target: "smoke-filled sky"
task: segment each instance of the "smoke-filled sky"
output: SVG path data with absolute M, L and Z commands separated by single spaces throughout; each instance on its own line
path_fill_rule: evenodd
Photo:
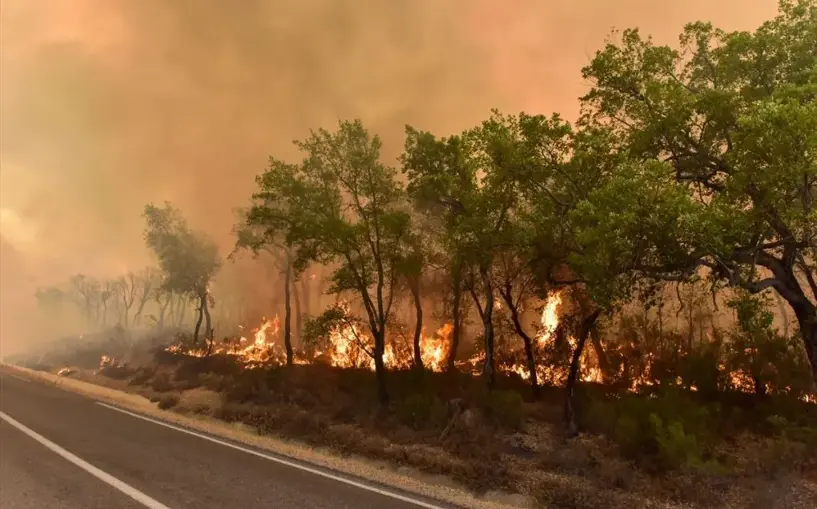
M 268 155 L 293 156 L 292 139 L 303 137 L 311 127 L 332 127 L 338 118 L 359 118 L 385 139 L 387 156 L 399 154 L 405 123 L 445 134 L 477 124 L 493 106 L 505 111 L 561 112 L 570 119 L 576 114 L 578 97 L 586 88 L 579 73 L 612 28 L 638 27 L 662 42 L 674 42 L 685 21 L 704 19 L 726 29 L 752 29 L 776 13 L 776 0 L 83 0 L 1 0 L 0 5 L 0 108 L 0 269 L 0 333 L 6 342 L 21 329 L 13 322 L 28 313 L 33 288 L 78 272 L 102 275 L 140 267 L 150 261 L 141 239 L 143 204 L 168 200 L 181 207 L 194 225 L 211 233 L 228 250 L 233 207 L 246 204 L 253 189 L 253 177 L 264 169 Z

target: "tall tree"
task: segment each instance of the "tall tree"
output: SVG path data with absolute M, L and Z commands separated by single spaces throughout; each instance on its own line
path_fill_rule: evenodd
M 410 193 L 422 210 L 442 216 L 443 247 L 449 243 L 455 245 L 451 251 L 460 259 L 452 260 L 452 267 L 469 275 L 467 286 L 482 321 L 485 358 L 483 371 L 489 386 L 493 386 L 495 372 L 493 316 L 496 298 L 492 272 L 496 256 L 507 238 L 506 231 L 519 195 L 518 164 L 523 163 L 513 126 L 496 111 L 491 118 L 476 128 L 457 136 L 438 140 L 430 134 L 407 128 L 406 150 L 402 158 L 405 172 L 408 176 Z
M 93 278 L 82 274 L 73 275 L 69 280 L 69 284 L 74 300 L 83 311 L 86 319 L 86 326 L 90 328 L 93 326 L 93 311 L 94 307 L 98 301 L 100 286 L 99 282 Z
M 682 279 L 707 266 L 710 278 L 757 293 L 771 287 L 789 304 L 798 321 L 802 343 L 817 378 L 817 240 L 815 194 L 817 183 L 817 48 L 817 0 L 781 0 L 779 15 L 753 32 L 724 32 L 707 23 L 689 23 L 680 37 L 680 50 L 658 45 L 635 30 L 624 31 L 619 41 L 609 42 L 583 71 L 594 87 L 582 100 L 587 121 L 608 127 L 623 139 L 622 148 L 636 161 L 605 185 L 607 189 L 598 193 L 597 212 L 614 216 L 598 223 L 595 232 L 614 244 L 625 236 L 634 247 L 632 269 L 644 275 Z M 657 209 L 649 210 L 650 216 L 667 218 L 664 231 L 643 227 L 643 201 L 651 201 Z
M 147 223 L 144 234 L 146 244 L 156 255 L 164 275 L 163 288 L 167 291 L 176 293 L 183 299 L 194 299 L 197 303 L 197 318 L 193 338 L 194 343 L 198 343 L 202 322 L 205 318 L 205 337 L 211 344 L 214 340 L 209 308 L 213 303 L 209 290 L 210 283 L 221 264 L 217 246 L 204 234 L 190 229 L 179 211 L 167 203 L 162 208 L 149 203 L 145 208 L 144 217 Z
M 464 323 L 464 297 L 467 263 L 458 227 L 467 211 L 464 206 L 477 191 L 475 164 L 470 157 L 469 148 L 460 135 L 439 139 L 429 132 L 423 132 L 407 126 L 406 133 L 405 149 L 401 159 L 403 171 L 408 180 L 408 193 L 418 211 L 423 217 L 424 226 L 432 233 L 425 246 L 428 263 L 441 269 L 447 273 L 450 286 L 452 325 L 451 341 L 446 362 L 449 371 L 454 369 Z
M 99 303 L 101 307 L 101 312 L 100 323 L 102 328 L 105 328 L 107 324 L 108 306 L 110 299 L 116 295 L 117 285 L 117 281 L 107 279 L 102 282 L 99 297 Z
M 374 345 L 372 349 L 380 400 L 384 403 L 388 400 L 384 359 L 387 329 L 396 295 L 396 286 L 399 275 L 396 266 L 400 243 L 408 232 L 409 216 L 401 207 L 403 191 L 396 179 L 396 171 L 380 162 L 381 140 L 376 136 L 371 136 L 360 121 L 341 121 L 335 133 L 320 129 L 296 145 L 304 154 L 304 160 L 298 164 L 291 164 L 272 158 L 268 170 L 257 179 L 259 190 L 254 196 L 255 203 L 248 216 L 248 224 L 263 228 L 267 238 L 284 237 L 287 245 L 293 247 L 296 253 L 295 268 L 301 272 L 310 262 L 334 264 L 332 293 L 355 292 L 361 299 Z
M 129 326 L 129 317 L 130 311 L 137 297 L 137 294 L 141 292 L 140 285 L 143 283 L 135 273 L 129 271 L 128 273 L 118 278 L 115 283 L 114 290 L 120 301 L 121 307 L 121 322 L 123 327 L 127 329 Z
M 292 251 L 280 238 L 276 239 L 266 235 L 263 229 L 249 224 L 247 215 L 247 211 L 240 211 L 243 220 L 234 228 L 236 239 L 235 250 L 231 256 L 237 251 L 243 249 L 249 249 L 256 255 L 262 251 L 268 253 L 273 259 L 280 274 L 283 278 L 285 312 L 284 319 L 284 340 L 286 355 L 286 362 L 289 367 L 294 363 L 294 355 L 292 343 L 292 312 L 293 268 L 293 258 Z M 300 334 L 300 324 L 297 332 Z M 298 321 L 300 323 L 300 311 Z
M 155 288 L 161 284 L 161 275 L 158 269 L 154 267 L 146 267 L 137 274 L 138 282 L 138 291 L 136 297 L 136 310 L 133 319 L 133 323 L 136 327 L 140 325 L 145 306 L 152 296 Z

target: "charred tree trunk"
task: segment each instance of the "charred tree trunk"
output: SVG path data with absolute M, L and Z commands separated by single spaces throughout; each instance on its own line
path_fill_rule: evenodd
M 287 254 L 285 273 L 284 281 L 285 309 L 284 336 L 284 340 L 286 352 L 286 360 L 287 366 L 291 366 L 293 363 L 293 352 L 291 338 L 291 286 L 292 266 L 289 254 Z
M 795 309 L 795 315 L 797 317 L 802 339 L 806 350 L 807 356 L 812 368 L 813 379 L 817 382 L 817 309 L 812 305 L 808 306 L 803 306 L 803 310 L 799 312 Z
M 185 316 L 186 308 L 186 303 L 183 295 L 179 295 L 177 298 L 177 315 L 176 319 L 177 323 L 176 324 L 177 328 L 181 328 L 183 324 Z
M 575 390 L 577 383 L 580 365 L 580 360 L 587 338 L 601 313 L 601 310 L 596 310 L 583 320 L 576 349 L 573 353 L 566 385 L 564 414 L 567 436 L 576 436 L 578 433 L 578 427 L 575 418 Z
M 380 326 L 374 333 L 374 356 L 375 370 L 378 392 L 378 398 L 382 406 L 388 405 L 389 397 L 386 381 L 386 368 L 383 357 L 385 350 L 385 330 Z
M 762 381 L 760 377 L 754 375 L 752 378 L 754 386 L 755 394 L 760 397 L 764 397 L 767 393 L 767 389 L 766 384 Z
M 198 308 L 198 315 L 194 330 L 194 334 L 193 341 L 194 345 L 198 345 L 198 341 L 200 332 L 201 324 L 202 324 L 204 307 L 206 306 L 206 301 L 205 303 L 206 296 L 200 296 L 200 304 Z
M 141 300 L 137 308 L 136 312 L 134 316 L 133 321 L 134 326 L 140 326 L 143 312 L 146 304 L 147 297 Z
M 416 321 L 413 341 L 414 361 L 414 368 L 420 371 L 424 370 L 421 347 L 421 339 L 423 323 L 423 311 L 420 292 L 420 285 L 419 278 L 415 277 L 410 277 L 408 282 L 411 293 L 412 293 L 415 310 Z
M 206 293 L 202 300 L 202 307 L 205 318 L 205 339 L 208 343 L 207 356 L 210 357 L 215 340 L 211 317 L 209 310 L 209 305 Z
M 447 371 L 453 371 L 455 368 L 455 364 L 459 346 L 462 328 L 462 275 L 460 265 L 456 264 L 452 274 L 453 297 L 452 304 L 452 316 L 453 322 L 452 326 L 451 343 L 446 362 L 447 366 Z
M 301 293 L 299 289 L 299 282 L 293 281 L 291 285 L 293 302 L 295 310 L 295 337 L 300 345 L 302 340 L 303 328 L 303 317 L 301 301 Z
M 170 296 L 163 303 L 159 303 L 160 307 L 158 320 L 157 325 L 158 330 L 161 331 L 164 329 L 165 319 L 166 313 L 171 302 Z
M 510 311 L 513 325 L 516 333 L 523 341 L 525 350 L 527 367 L 529 372 L 532 394 L 535 399 L 539 399 L 539 392 L 538 379 L 536 371 L 536 366 L 533 348 L 533 343 L 531 338 L 524 330 L 521 323 L 518 307 L 513 300 L 511 288 L 510 284 L 506 284 L 505 288 L 500 292 Z
M 599 369 L 602 375 L 603 380 L 606 382 L 611 378 L 612 374 L 609 360 L 602 344 L 597 324 L 594 323 L 590 330 L 590 335 L 591 343 L 598 359 Z
M 483 296 L 485 300 L 485 304 L 481 314 L 482 318 L 484 334 L 484 338 L 485 360 L 483 368 L 483 375 L 487 381 L 488 387 L 492 389 L 494 385 L 495 379 L 494 342 L 494 331 L 492 319 L 495 302 L 492 283 L 490 278 L 488 265 L 481 265 L 479 271 L 483 288 Z

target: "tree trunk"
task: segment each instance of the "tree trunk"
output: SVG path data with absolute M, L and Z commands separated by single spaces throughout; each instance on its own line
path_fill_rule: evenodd
M 171 326 L 175 324 L 176 310 L 176 302 L 173 297 L 173 293 L 168 293 L 167 300 L 168 298 L 167 312 L 167 316 L 171 322 Z
M 183 295 L 179 295 L 177 299 L 177 310 L 178 314 L 177 319 L 177 328 L 181 328 L 184 322 L 185 316 L 187 311 L 188 305 Z
M 597 325 L 595 323 L 590 330 L 590 335 L 591 343 L 596 354 L 599 369 L 602 375 L 602 379 L 606 382 L 610 379 L 612 374 L 609 360 L 602 344 L 601 339 Z
M 386 382 L 386 369 L 383 357 L 385 349 L 385 332 L 381 327 L 377 331 L 373 331 L 374 341 L 374 359 L 379 401 L 384 407 L 389 403 L 389 397 Z
M 285 307 L 284 340 L 286 353 L 286 362 L 287 366 L 291 366 L 293 363 L 293 352 L 291 340 L 291 284 L 292 266 L 290 262 L 289 255 L 287 255 L 284 283 Z
M 164 325 L 166 313 L 171 301 L 172 300 L 168 297 L 164 303 L 160 303 L 160 312 L 157 325 L 158 330 L 161 331 L 164 329 Z M 171 312 L 172 314 L 172 309 Z
M 524 345 L 528 370 L 532 393 L 535 399 L 539 399 L 539 393 L 538 380 L 532 340 L 527 334 L 522 326 L 519 314 L 518 308 L 513 301 L 511 292 L 510 285 L 507 285 L 504 291 L 500 291 L 511 313 L 511 317 L 516 333 L 522 338 Z
M 202 307 L 205 318 L 205 339 L 208 343 L 207 356 L 209 357 L 212 352 L 213 345 L 215 340 L 211 317 L 209 310 L 209 305 L 206 293 L 202 299 Z
M 146 300 L 148 299 L 144 299 L 142 300 L 141 300 L 134 316 L 134 321 L 133 319 L 134 326 L 137 326 L 141 325 L 141 320 L 145 305 L 146 305 Z
M 767 388 L 765 383 L 757 376 L 752 376 L 754 386 L 755 394 L 760 397 L 766 396 L 767 392 Z
M 303 324 L 303 317 L 301 301 L 301 292 L 299 289 L 299 282 L 296 281 L 291 284 L 293 302 L 295 310 L 295 337 L 300 345 L 302 344 Z
M 566 385 L 564 414 L 567 436 L 576 436 L 578 433 L 578 427 L 575 418 L 575 390 L 577 382 L 581 356 L 588 336 L 591 330 L 601 313 L 601 310 L 596 310 L 583 320 L 576 349 L 573 353 Z
M 460 341 L 462 326 L 462 278 L 461 271 L 458 263 L 452 272 L 453 299 L 452 306 L 452 319 L 453 319 L 450 348 L 448 353 L 447 364 L 447 371 L 454 371 Z
M 773 266 L 769 267 L 776 279 L 776 284 L 772 286 L 782 298 L 787 301 L 797 318 L 801 336 L 812 370 L 813 381 L 817 382 L 817 307 L 809 300 L 792 271 L 780 266 Z M 763 290 L 763 288 L 750 288 L 753 294 Z
M 412 294 L 415 310 L 416 321 L 413 341 L 414 361 L 414 368 L 420 371 L 424 370 L 421 347 L 421 339 L 423 323 L 423 312 L 421 299 L 419 278 L 409 277 L 409 287 Z
M 813 378 L 817 383 L 817 309 L 812 305 L 808 306 L 803 306 L 803 311 L 794 310 L 797 317 L 802 339 L 805 347 L 808 359 L 811 365 Z
M 480 267 L 480 274 L 482 281 L 485 304 L 482 315 L 483 322 L 485 358 L 483 373 L 487 381 L 489 388 L 493 388 L 495 380 L 494 341 L 494 331 L 492 318 L 495 302 L 492 284 L 490 278 L 488 265 L 484 265 Z
M 204 307 L 206 304 L 204 300 L 206 296 L 200 298 L 200 304 L 198 308 L 198 317 L 195 326 L 194 331 L 193 344 L 197 346 L 198 342 L 201 325 L 202 324 Z
M 307 278 L 301 277 L 301 289 L 300 294 L 302 301 L 302 309 L 303 315 L 307 317 L 311 316 L 311 280 Z

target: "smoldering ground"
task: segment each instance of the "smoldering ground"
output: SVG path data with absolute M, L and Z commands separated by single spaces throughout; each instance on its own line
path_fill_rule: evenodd
M 227 252 L 232 245 L 233 207 L 246 204 L 253 188 L 253 177 L 263 170 L 268 155 L 293 156 L 290 140 L 303 137 L 311 127 L 330 126 L 339 118 L 359 117 L 384 139 L 387 158 L 400 153 L 404 123 L 444 134 L 478 123 L 493 106 L 508 111 L 560 112 L 572 119 L 577 109 L 576 97 L 586 88 L 578 73 L 612 27 L 637 26 L 662 42 L 671 42 L 687 20 L 706 19 L 726 29 L 750 29 L 774 15 L 777 1 L 693 0 L 682 2 L 570 0 L 547 1 L 434 0 L 394 1 L 370 0 L 245 0 L 239 3 L 210 0 L 5 0 L 0 8 L 2 19 L 2 148 L 0 180 L 2 293 L 1 332 L 5 352 L 33 340 L 33 290 L 77 272 L 106 276 L 150 263 L 143 245 L 141 211 L 145 202 L 169 200 L 181 208 L 195 226 L 209 232 Z

